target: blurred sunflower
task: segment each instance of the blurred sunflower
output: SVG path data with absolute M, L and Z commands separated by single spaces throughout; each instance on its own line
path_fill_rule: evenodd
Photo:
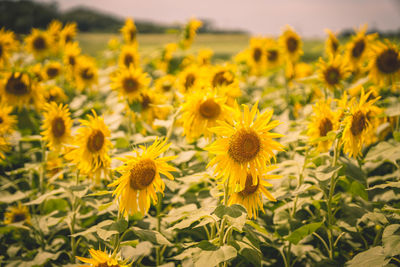
M 186 99 L 182 106 L 182 120 L 184 131 L 183 135 L 185 135 L 188 142 L 192 142 L 203 134 L 209 140 L 213 134 L 207 129 L 217 126 L 217 121 L 227 121 L 230 117 L 230 110 L 225 104 L 227 98 L 225 97 L 218 96 L 216 90 L 209 89 L 205 91 L 203 90 L 195 91 L 194 93 L 186 95 Z
M 8 151 L 8 144 L 5 138 L 1 136 L 0 137 L 0 162 L 5 159 L 4 152 Z
M 351 41 L 347 44 L 346 52 L 347 58 L 353 71 L 357 70 L 361 65 L 362 62 L 363 64 L 363 60 L 369 49 L 372 41 L 377 38 L 377 34 L 372 34 L 366 35 L 367 27 L 367 25 L 363 25 L 357 32 L 356 35 L 352 37 Z
M 44 67 L 45 80 L 51 80 L 56 78 L 60 75 L 62 71 L 62 67 L 61 63 L 54 61 L 49 61 Z
M 225 122 L 217 121 L 217 126 L 208 130 L 217 134 L 217 140 L 206 148 L 210 153 L 217 155 L 209 162 L 208 167 L 216 165 L 215 173 L 224 180 L 229 179 L 229 182 L 234 191 L 244 190 L 248 171 L 253 178 L 253 184 L 255 184 L 257 176 L 263 173 L 266 167 L 275 156 L 273 150 L 282 151 L 284 146 L 272 139 L 282 137 L 281 134 L 268 132 L 279 125 L 280 121 L 270 121 L 273 113 L 272 109 L 261 114 L 260 115 L 257 102 L 250 111 L 248 106 L 243 105 L 244 113 L 242 114 L 236 103 L 232 125 Z
M 43 115 L 44 117 L 42 129 L 44 130 L 40 133 L 43 135 L 43 140 L 47 141 L 47 146 L 50 150 L 55 151 L 60 151 L 64 145 L 70 141 L 71 137 L 71 133 L 72 121 L 70 118 L 70 114 L 68 106 L 61 104 L 57 105 L 54 101 L 50 103 L 47 103 L 44 107 L 44 111 Z
M 139 99 L 141 91 L 149 86 L 151 80 L 147 73 L 143 72 L 141 68 L 134 68 L 132 65 L 128 68 L 122 68 L 110 78 L 112 82 L 111 85 L 112 90 L 117 90 L 122 99 L 126 99 L 130 102 L 134 101 Z
M 108 185 L 110 187 L 117 186 L 113 193 L 119 201 L 119 210 L 125 215 L 137 213 L 139 210 L 144 216 L 150 207 L 150 200 L 155 204 L 157 203 L 157 197 L 156 192 L 160 192 L 163 193 L 165 185 L 159 174 L 161 173 L 173 181 L 173 177 L 170 172 L 177 170 L 166 162 L 175 158 L 177 156 L 158 157 L 169 148 L 170 144 L 166 144 L 167 140 L 161 141 L 163 140 L 156 139 L 152 145 L 147 148 L 143 146 L 140 146 L 141 152 L 134 150 L 134 156 L 128 156 L 125 158 L 118 158 L 125 163 L 116 169 L 121 175 L 116 181 Z
M 177 50 L 178 47 L 176 43 L 169 43 L 165 45 L 161 53 L 161 57 L 159 62 L 158 63 L 158 68 L 164 71 L 164 72 L 168 72 L 170 62 L 173 57 L 173 53 Z
M 140 59 L 139 54 L 136 47 L 131 45 L 124 45 L 121 50 L 121 52 L 119 56 L 119 66 L 129 68 L 131 64 L 134 68 L 138 68 L 139 66 Z
M 400 76 L 400 53 L 398 49 L 394 44 L 387 40 L 385 40 L 385 43 L 379 42 L 372 47 L 369 62 L 369 78 L 379 85 L 390 84 L 394 84 L 395 80 L 396 82 Z
M 197 64 L 200 66 L 206 66 L 211 64 L 211 59 L 214 53 L 212 49 L 200 49 L 197 56 Z
M 327 139 L 327 134 L 331 131 L 336 131 L 339 127 L 339 123 L 338 119 L 339 113 L 332 111 L 330 106 L 333 99 L 329 99 L 327 100 L 321 100 L 313 106 L 313 114 L 311 115 L 310 122 L 308 128 L 307 134 L 309 137 L 311 143 L 317 144 L 317 150 L 321 152 L 327 152 L 330 148 L 332 146 L 333 140 Z M 324 138 L 327 140 L 320 140 Z
M 194 18 L 191 18 L 185 27 L 183 31 L 183 36 L 180 42 L 180 44 L 183 49 L 188 49 L 191 45 L 196 35 L 196 31 L 202 26 L 202 22 L 201 21 Z
M 7 208 L 7 210 L 4 215 L 4 224 L 9 224 L 21 222 L 26 222 L 24 223 L 30 224 L 30 219 L 31 217 L 28 208 L 19 202 L 17 206 L 11 206 Z
M 322 58 L 319 59 L 319 63 L 318 65 L 319 69 L 318 74 L 319 72 L 319 78 L 325 87 L 333 91 L 340 88 L 344 80 L 344 79 L 348 77 L 350 73 L 346 63 L 340 55 L 334 56 L 330 55 L 329 61 L 325 62 Z
M 77 88 L 82 91 L 86 88 L 92 88 L 93 85 L 97 84 L 98 80 L 98 71 L 96 65 L 96 63 L 94 59 L 87 56 L 79 56 L 77 59 L 75 70 L 75 75 L 74 75 Z
M 154 125 L 153 124 L 154 119 L 158 119 L 163 120 L 169 115 L 170 109 L 166 104 L 166 100 L 165 96 L 157 92 L 147 89 L 141 91 L 139 100 L 141 108 L 140 114 L 143 120 L 150 125 Z
M 265 58 L 267 68 L 271 69 L 280 66 L 282 63 L 282 57 L 278 42 L 273 39 L 269 38 L 265 40 L 265 46 L 264 51 L 265 49 L 265 54 L 266 60 Z
M 343 146 L 343 151 L 351 157 L 357 158 L 356 157 L 361 154 L 362 145 L 366 144 L 366 139 L 369 135 L 369 131 L 374 131 L 373 126 L 370 122 L 372 118 L 373 113 L 370 112 L 374 110 L 373 104 L 381 97 L 374 98 L 369 100 L 372 90 L 365 94 L 363 88 L 360 97 L 359 103 L 356 102 L 356 98 L 352 98 L 349 104 L 350 108 L 348 116 L 345 113 L 345 117 L 343 121 L 344 127 L 342 137 L 340 141 Z
M 44 81 L 45 75 L 42 64 L 41 63 L 37 63 L 28 67 L 28 73 L 30 73 L 34 81 L 39 82 Z
M 211 82 L 212 87 L 216 87 L 228 85 L 232 84 L 235 80 L 235 76 L 233 71 L 230 67 L 224 66 L 216 66 L 214 67 L 209 69 L 210 82 Z
M 80 120 L 81 126 L 77 131 L 77 134 L 74 139 L 73 144 L 76 146 L 70 150 L 66 155 L 66 159 L 76 164 L 77 167 L 82 173 L 94 178 L 98 182 L 103 173 L 107 178 L 110 165 L 110 158 L 108 153 L 112 145 L 108 138 L 110 137 L 110 132 L 108 128 L 105 124 L 103 118 L 97 116 L 96 112 L 92 109 L 93 116 L 88 114 L 88 120 Z
M 58 103 L 63 102 L 65 102 L 68 98 L 61 87 L 54 85 L 46 85 L 43 91 L 44 100 L 45 98 L 46 102 L 51 102 L 53 101 Z
M 290 26 L 286 26 L 286 28 L 283 33 L 279 38 L 279 43 L 281 47 L 284 54 L 288 60 L 292 62 L 296 62 L 303 53 L 302 48 L 302 42 L 300 37 Z
M 16 40 L 13 32 L 4 30 L 4 28 L 3 28 L 1 29 L 0 30 L 0 67 L 7 65 L 9 61 L 9 59 L 13 51 L 15 51 L 18 44 Z
M 12 132 L 13 131 L 17 121 L 15 116 L 13 115 L 11 115 L 13 108 L 3 103 L 1 104 L 0 105 L 0 136 L 3 136 Z
M 62 23 L 58 20 L 52 20 L 49 24 L 47 28 L 47 32 L 51 39 L 51 40 L 52 49 L 57 49 L 59 48 L 60 34 L 60 33 L 62 29 Z
M 171 94 L 174 93 L 174 87 L 176 79 L 176 77 L 172 75 L 168 74 L 168 75 L 163 76 L 155 80 L 155 89 L 156 91 L 165 95 Z
M 81 265 L 84 267 L 88 266 L 101 267 L 127 267 L 127 265 L 124 265 L 120 264 L 120 261 L 116 259 L 111 255 L 107 253 L 100 250 L 95 250 L 92 248 L 90 248 L 89 251 L 91 258 L 87 258 L 76 256 L 77 259 L 85 263 L 89 263 L 91 265 Z
M 32 29 L 32 33 L 25 38 L 26 46 L 26 50 L 31 53 L 36 57 L 34 58 L 42 58 L 48 55 L 52 48 L 51 45 L 51 38 L 48 33 L 48 32 L 41 31 L 37 29 Z
M 203 77 L 202 69 L 194 65 L 192 65 L 182 70 L 178 75 L 177 81 L 178 88 L 181 93 L 187 93 L 192 90 L 190 89 L 197 88 L 198 85 L 200 85 Z
M 248 57 L 248 63 L 251 68 L 251 72 L 254 74 L 259 75 L 264 69 L 266 61 L 265 50 L 264 48 L 265 40 L 264 38 L 258 38 L 254 37 L 250 39 L 250 45 Z
M 81 53 L 81 50 L 78 43 L 77 42 L 73 42 L 65 45 L 64 50 L 63 59 L 64 65 L 72 69 L 76 66 L 77 60 L 77 59 Z
M 121 32 L 123 36 L 123 38 L 126 44 L 137 44 L 137 30 L 133 19 L 131 18 L 127 18 L 124 25 L 121 29 Z
M 62 46 L 65 47 L 66 44 L 73 43 L 76 35 L 77 29 L 77 24 L 74 22 L 70 23 L 67 23 L 61 31 L 60 34 L 60 41 Z
M 328 55 L 332 55 L 334 56 L 339 53 L 339 49 L 340 45 L 339 41 L 336 36 L 331 30 L 327 29 L 325 31 L 328 35 L 328 37 L 325 42 L 325 53 Z
M 228 205 L 239 204 L 244 206 L 247 210 L 249 218 L 253 218 L 256 219 L 258 215 L 258 211 L 260 210 L 264 213 L 263 204 L 263 195 L 267 197 L 271 201 L 277 201 L 266 188 L 273 186 L 266 179 L 278 179 L 282 177 L 280 175 L 276 175 L 266 174 L 268 172 L 273 170 L 277 168 L 276 166 L 269 166 L 265 168 L 263 175 L 258 175 L 255 182 L 252 176 L 248 171 L 246 178 L 245 185 L 243 189 L 239 191 L 231 193 L 228 201 Z

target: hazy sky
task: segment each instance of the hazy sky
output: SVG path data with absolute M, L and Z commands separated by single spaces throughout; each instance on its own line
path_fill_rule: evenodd
M 62 10 L 81 5 L 92 7 L 118 16 L 125 17 L 129 16 L 138 19 L 143 19 L 169 23 L 178 22 L 184 22 L 192 16 L 211 19 L 218 28 L 238 28 L 246 30 L 254 34 L 271 34 L 275 35 L 280 33 L 282 26 L 288 24 L 292 26 L 301 34 L 308 37 L 324 35 L 324 29 L 329 28 L 335 31 L 357 27 L 367 22 L 370 28 L 377 28 L 381 30 L 395 30 L 400 29 L 400 0 L 195 0 L 129 0 L 56 0 Z M 41 0 L 51 2 L 55 0 Z

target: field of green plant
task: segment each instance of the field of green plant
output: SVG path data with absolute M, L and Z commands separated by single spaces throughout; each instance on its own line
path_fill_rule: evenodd
M 179 34 L 139 35 L 133 19 L 127 19 L 121 31 L 114 34 L 77 34 L 76 24 L 54 21 L 44 30 L 34 29 L 26 37 L 2 28 L 0 33 L 0 266 L 165 266 L 286 266 L 400 266 L 400 60 L 399 43 L 368 33 L 366 26 L 360 27 L 350 39 L 340 40 L 328 30 L 326 40 L 304 40 L 288 25 L 278 38 L 240 35 L 196 35 L 202 21 L 190 19 Z

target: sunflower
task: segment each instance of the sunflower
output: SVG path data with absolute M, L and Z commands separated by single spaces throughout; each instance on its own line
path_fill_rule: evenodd
M 44 111 L 43 132 L 41 133 L 43 136 L 43 140 L 45 140 L 50 150 L 56 151 L 60 151 L 63 146 L 68 143 L 71 138 L 71 133 L 72 121 L 70 118 L 70 114 L 69 109 L 67 105 L 59 104 L 58 106 L 56 102 L 47 103 L 44 107 Z
M 67 23 L 61 31 L 60 34 L 60 41 L 63 47 L 67 44 L 75 42 L 74 41 L 74 39 L 76 35 L 77 28 L 77 24 L 74 22 L 72 23 Z
M 340 55 L 334 56 L 331 55 L 329 61 L 325 62 L 321 57 L 319 60 L 319 65 L 318 63 L 319 71 L 318 70 L 320 80 L 324 85 L 324 86 L 332 91 L 341 88 L 343 82 L 345 78 L 347 78 L 350 73 L 346 63 Z
M 343 146 L 343 151 L 351 157 L 355 158 L 359 155 L 361 155 L 361 150 L 364 143 L 366 145 L 368 137 L 370 137 L 370 131 L 374 131 L 373 124 L 370 124 L 376 109 L 373 105 L 380 97 L 368 100 L 373 91 L 369 91 L 366 95 L 363 89 L 362 90 L 360 98 L 359 103 L 356 102 L 356 98 L 352 98 L 349 104 L 350 108 L 349 114 L 345 116 L 344 121 L 343 119 L 344 128 L 342 136 L 341 141 L 340 141 Z
M 39 82 L 44 81 L 45 77 L 45 75 L 42 64 L 41 63 L 37 63 L 28 67 L 28 72 L 34 81 Z
M 371 53 L 369 62 L 369 76 L 371 80 L 380 85 L 393 83 L 399 78 L 400 74 L 400 53 L 397 47 L 388 40 L 385 40 L 385 43 L 379 42 L 374 46 L 373 45 Z
M 265 44 L 265 39 L 263 38 L 258 38 L 254 37 L 250 39 L 250 44 L 248 58 L 248 64 L 251 68 L 252 73 L 259 75 L 264 69 L 266 63 L 265 48 L 264 50 Z
M 168 95 L 173 93 L 174 91 L 174 87 L 176 79 L 176 77 L 172 75 L 168 74 L 168 75 L 163 76 L 155 80 L 155 89 L 156 91 L 165 95 Z
M 0 137 L 0 162 L 5 159 L 5 157 L 3 153 L 7 151 L 8 151 L 8 144 L 5 138 L 1 136 Z
M 332 100 L 328 99 L 329 100 L 321 100 L 313 106 L 313 114 L 310 119 L 311 120 L 308 126 L 307 134 L 310 138 L 311 143 L 317 144 L 317 150 L 321 152 L 327 152 L 330 148 L 332 146 L 333 140 L 327 139 L 326 137 L 329 132 L 338 130 L 339 124 L 339 112 L 333 112 L 330 107 Z M 325 138 L 327 140 L 320 140 Z
M 27 72 L 20 72 L 17 71 L 13 72 L 6 73 L 3 79 L 0 84 L 0 88 L 2 100 L 19 108 L 30 105 L 32 102 L 37 109 L 42 103 L 43 97 L 41 93 L 40 86 L 34 81 L 30 77 Z
M 181 71 L 178 76 L 177 80 L 177 84 L 179 91 L 183 93 L 187 93 L 193 89 L 193 88 L 197 88 L 201 84 L 203 76 L 204 76 L 203 71 L 202 69 L 194 65 L 191 65 Z
M 180 42 L 181 47 L 184 49 L 188 49 L 191 45 L 196 35 L 196 31 L 202 26 L 202 22 L 201 21 L 194 18 L 192 18 L 185 27 L 183 31 L 183 36 Z
M 98 181 L 103 173 L 106 177 L 108 174 L 108 170 L 110 166 L 110 158 L 108 153 L 112 145 L 108 138 L 110 137 L 110 132 L 104 122 L 103 118 L 97 116 L 96 112 L 92 109 L 93 116 L 88 114 L 88 120 L 80 120 L 81 126 L 77 131 L 77 134 L 74 139 L 73 144 L 76 146 L 66 154 L 66 159 L 76 164 L 78 169 L 84 174 L 94 178 Z
M 182 121 L 184 130 L 183 135 L 185 135 L 188 142 L 191 142 L 199 137 L 203 134 L 207 139 L 211 138 L 212 134 L 208 129 L 217 126 L 217 121 L 225 121 L 229 119 L 230 112 L 229 108 L 225 104 L 227 98 L 225 97 L 218 96 L 216 90 L 209 89 L 205 91 L 199 90 L 191 94 L 186 95 L 186 99 L 182 106 Z
M 62 67 L 61 63 L 54 61 L 49 61 L 44 67 L 45 80 L 51 80 L 56 78 L 60 75 L 62 71 Z
M 207 66 L 211 64 L 211 59 L 214 53 L 212 49 L 201 49 L 198 51 L 197 60 L 197 64 L 200 66 Z
M 336 56 L 334 55 L 338 54 L 340 45 L 339 41 L 336 36 L 331 30 L 327 29 L 325 30 L 328 35 L 328 37 L 325 42 L 325 51 L 327 55 L 331 55 Z
M 278 138 L 283 136 L 280 134 L 268 132 L 280 124 L 277 120 L 271 122 L 272 110 L 260 114 L 256 103 L 250 111 L 248 106 L 243 105 L 244 113 L 242 114 L 237 103 L 235 107 L 235 113 L 232 124 L 224 122 L 217 121 L 218 126 L 208 129 L 217 135 L 217 140 L 208 146 L 207 150 L 211 153 L 217 155 L 209 162 L 208 167 L 216 165 L 215 173 L 224 180 L 228 179 L 232 188 L 238 186 L 238 190 L 244 190 L 248 171 L 254 179 L 265 170 L 267 164 L 270 164 L 271 158 L 275 158 L 273 150 L 283 151 L 283 146 L 272 138 Z
M 60 33 L 62 29 L 62 24 L 60 21 L 56 20 L 52 20 L 48 26 L 47 29 L 48 36 L 50 37 L 51 43 L 51 49 L 54 54 L 56 54 L 59 52 L 60 46 Z
M 14 127 L 15 127 L 17 121 L 15 116 L 13 115 L 11 115 L 11 113 L 13 109 L 11 106 L 7 106 L 7 105 L 3 103 L 4 104 L 0 104 L 0 136 L 3 136 L 12 132 Z
M 76 256 L 77 259 L 85 263 L 89 263 L 91 265 L 83 265 L 83 267 L 89 266 L 100 267 L 127 267 L 127 265 L 124 265 L 120 264 L 120 260 L 115 259 L 113 256 L 107 253 L 100 250 L 95 250 L 91 248 L 89 251 L 91 258 L 87 258 Z
M 236 192 L 231 193 L 228 201 L 228 205 L 239 204 L 244 206 L 247 210 L 249 218 L 253 218 L 256 219 L 258 214 L 258 210 L 264 211 L 263 206 L 262 195 L 266 196 L 270 201 L 277 201 L 266 188 L 273 186 L 266 179 L 278 179 L 282 177 L 280 175 L 276 175 L 264 174 L 277 168 L 276 166 L 269 166 L 265 168 L 265 169 L 263 174 L 257 176 L 255 183 L 251 174 L 247 171 L 245 185 L 243 189 Z
M 267 39 L 266 39 L 264 48 L 265 52 L 265 60 L 267 68 L 270 69 L 278 67 L 282 64 L 282 57 L 278 42 L 273 39 L 269 38 Z
M 111 78 L 112 81 L 111 86 L 112 89 L 118 91 L 120 96 L 124 99 L 126 99 L 131 102 L 140 98 L 140 94 L 142 90 L 148 87 L 151 81 L 147 73 L 143 72 L 141 68 L 134 68 L 132 65 L 128 68 L 122 68 L 115 74 Z
M 356 35 L 352 37 L 351 41 L 347 44 L 346 52 L 347 58 L 353 71 L 357 70 L 363 62 L 365 55 L 367 55 L 369 49 L 372 41 L 377 38 L 377 34 L 372 34 L 366 35 L 367 27 L 367 25 L 363 25 L 357 32 Z
M 61 87 L 54 85 L 47 85 L 44 90 L 43 93 L 44 98 L 46 101 L 47 102 L 51 102 L 53 101 L 58 103 L 62 102 L 66 102 L 68 98 Z
M 18 206 L 8 207 L 8 208 L 4 215 L 4 224 L 9 224 L 21 222 L 24 222 L 28 224 L 30 223 L 30 214 L 28 208 L 19 202 Z
M 302 42 L 300 37 L 290 26 L 286 26 L 286 28 L 283 33 L 279 38 L 279 43 L 281 47 L 284 54 L 288 60 L 292 62 L 296 62 L 303 53 L 302 48 Z
M 34 57 L 40 59 L 48 55 L 52 48 L 51 45 L 51 38 L 47 32 L 41 31 L 37 29 L 32 29 L 32 33 L 28 36 L 27 36 L 25 40 L 26 44 L 26 49 L 27 51 L 33 53 Z
M 154 118 L 155 119 L 165 120 L 168 115 L 171 109 L 166 105 L 166 98 L 161 94 L 157 92 L 147 89 L 141 91 L 139 102 L 141 107 L 141 117 L 144 121 L 150 125 L 153 125 Z
M 0 28 L 0 67 L 7 65 L 12 52 L 15 50 L 18 44 L 16 40 L 15 39 L 14 33 L 10 31 L 6 31 L 2 28 L 1 30 Z
M 131 18 L 127 18 L 124 25 L 121 29 L 122 35 L 123 33 L 123 38 L 126 44 L 137 44 L 137 30 L 133 19 Z
M 139 66 L 140 59 L 139 54 L 136 47 L 132 45 L 124 45 L 121 50 L 121 52 L 119 56 L 119 66 L 128 68 L 131 64 L 134 68 L 138 68 Z
M 209 69 L 210 82 L 212 86 L 212 87 L 216 87 L 229 85 L 235 82 L 235 75 L 231 67 L 225 66 L 216 66 L 214 67 Z
M 165 72 L 167 72 L 169 68 L 169 64 L 172 58 L 173 58 L 173 54 L 177 49 L 178 47 L 176 43 L 169 43 L 165 45 L 164 48 L 161 53 L 161 57 L 159 62 L 158 63 L 158 68 L 164 71 Z
M 65 45 L 64 49 L 63 60 L 65 66 L 67 66 L 72 69 L 74 68 L 77 62 L 77 59 L 81 53 L 81 50 L 78 43 L 77 42 L 73 42 Z
M 177 156 L 158 157 L 169 148 L 170 144 L 166 144 L 167 140 L 161 141 L 163 140 L 156 139 L 152 145 L 147 148 L 141 145 L 142 153 L 134 149 L 135 156 L 129 156 L 119 159 L 125 163 L 116 169 L 122 176 L 107 186 L 117 186 L 113 193 L 119 201 L 119 210 L 124 213 L 125 217 L 128 214 L 133 214 L 139 211 L 143 214 L 146 214 L 150 206 L 150 200 L 155 204 L 157 201 L 156 191 L 163 193 L 165 185 L 160 176 L 160 173 L 172 180 L 173 178 L 170 172 L 177 170 L 166 163 Z
M 97 69 L 95 60 L 87 56 L 79 56 L 77 59 L 75 70 L 75 76 L 74 74 L 76 85 L 78 89 L 78 90 L 82 90 L 86 88 L 90 88 L 98 82 L 98 71 Z

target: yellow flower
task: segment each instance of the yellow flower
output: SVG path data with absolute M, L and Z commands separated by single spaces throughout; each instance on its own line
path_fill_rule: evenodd
M 85 263 L 89 263 L 91 265 L 82 265 L 84 266 L 105 267 L 127 267 L 127 265 L 123 265 L 119 263 L 119 261 L 112 256 L 100 250 L 95 250 L 92 248 L 88 250 L 92 258 L 87 258 L 76 256 L 77 259 Z
M 362 145 L 367 144 L 367 138 L 370 137 L 370 131 L 374 131 L 373 123 L 371 124 L 376 109 L 373 105 L 380 97 L 368 100 L 373 91 L 369 91 L 366 95 L 362 89 L 359 103 L 356 102 L 356 98 L 352 98 L 349 104 L 350 107 L 349 114 L 345 116 L 344 121 L 343 119 L 344 128 L 342 136 L 341 141 L 340 141 L 343 146 L 343 151 L 351 157 L 355 158 L 361 154 Z
M 168 72 L 170 62 L 173 57 L 173 53 L 177 50 L 178 47 L 176 43 L 169 43 L 165 45 L 164 48 L 161 53 L 161 57 L 159 62 L 158 63 L 158 68 L 164 71 L 164 72 Z
M 59 156 L 60 154 L 56 152 L 50 152 L 48 155 L 45 163 L 46 167 L 46 176 L 47 174 L 48 178 L 52 178 L 56 175 L 58 174 L 57 178 L 62 179 L 63 179 L 63 173 L 61 172 L 63 169 L 64 164 L 62 159 L 63 158 Z
M 177 170 L 166 162 L 175 158 L 175 156 L 159 157 L 159 155 L 166 151 L 169 148 L 170 144 L 166 144 L 167 140 L 161 141 L 163 140 L 156 139 L 152 145 L 147 148 L 143 146 L 140 146 L 141 152 L 134 150 L 135 156 L 129 156 L 119 159 L 125 163 L 116 169 L 122 176 L 107 186 L 117 186 L 113 193 L 119 201 L 119 210 L 124 213 L 124 215 L 137 213 L 139 210 L 144 216 L 150 207 L 150 199 L 155 205 L 157 202 L 157 197 L 156 192 L 160 192 L 163 193 L 165 185 L 160 176 L 160 173 L 172 180 L 173 178 L 170 172 Z
M 357 31 L 356 35 L 352 37 L 351 41 L 347 44 L 346 52 L 347 60 L 348 60 L 353 71 L 358 69 L 361 65 L 363 62 L 363 60 L 367 54 L 370 47 L 371 43 L 377 36 L 377 34 L 372 34 L 366 35 L 367 27 L 367 25 L 363 25 L 365 26 L 360 27 L 359 31 Z
M 50 150 L 56 151 L 60 151 L 62 147 L 70 141 L 71 137 L 71 132 L 72 122 L 70 118 L 70 114 L 68 106 L 61 104 L 57 105 L 54 101 L 49 104 L 47 103 L 44 107 L 44 111 L 43 132 L 41 133 L 43 136 L 43 140 L 45 140 Z
M 154 119 L 158 119 L 163 120 L 169 115 L 170 109 L 166 104 L 166 98 L 161 94 L 157 92 L 147 89 L 144 90 L 142 90 L 139 101 L 140 101 L 141 111 L 141 117 L 144 121 L 150 125 L 154 125 L 153 124 Z
M 119 56 L 119 66 L 128 68 L 131 64 L 134 68 L 139 68 L 140 66 L 139 67 L 140 58 L 136 47 L 132 45 L 124 45 L 121 50 L 121 52 Z
M 48 55 L 52 48 L 51 45 L 51 38 L 47 32 L 41 31 L 37 29 L 33 29 L 31 34 L 25 38 L 26 45 L 26 49 L 27 51 L 33 53 L 34 57 L 40 59 Z
M 13 109 L 11 106 L 7 106 L 7 105 L 3 103 L 4 104 L 0 104 L 0 136 L 3 136 L 12 132 L 13 131 L 17 121 L 16 122 L 16 118 L 13 114 L 12 116 L 11 113 Z
M 202 26 L 202 22 L 201 21 L 194 18 L 192 18 L 185 27 L 183 31 L 183 37 L 180 43 L 182 48 L 184 49 L 188 49 L 191 45 L 196 35 L 196 31 Z
M 37 109 L 42 103 L 43 97 L 40 86 L 34 81 L 29 77 L 28 73 L 15 71 L 15 72 L 6 73 L 3 79 L 0 84 L 0 90 L 3 101 L 19 108 L 25 107 L 33 103 Z
M 248 171 L 254 179 L 264 172 L 265 168 L 275 156 L 273 150 L 282 151 L 284 146 L 272 139 L 283 136 L 280 134 L 268 132 L 280 124 L 280 121 L 270 121 L 273 113 L 272 109 L 261 114 L 260 115 L 257 102 L 250 111 L 248 106 L 243 105 L 244 113 L 242 114 L 238 106 L 236 105 L 232 124 L 218 121 L 218 126 L 208 129 L 217 135 L 217 140 L 206 149 L 211 153 L 217 155 L 209 162 L 208 167 L 216 165 L 215 173 L 224 180 L 229 179 L 229 182 L 234 191 L 244 190 Z
M 281 47 L 284 54 L 289 61 L 293 62 L 297 61 L 302 54 L 303 54 L 302 47 L 302 42 L 300 37 L 290 26 L 286 26 L 286 27 L 283 33 L 279 38 L 279 43 Z
M 92 109 L 93 116 L 88 115 L 88 120 L 80 120 L 81 126 L 78 130 L 73 142 L 75 146 L 73 149 L 66 154 L 66 159 L 76 164 L 77 167 L 82 173 L 94 178 L 95 178 L 98 182 L 103 173 L 107 178 L 110 165 L 110 158 L 108 153 L 112 145 L 108 138 L 110 137 L 110 132 L 104 122 L 103 118 L 97 116 L 96 112 Z
M 47 102 L 51 102 L 53 101 L 58 103 L 63 102 L 65 102 L 68 98 L 61 87 L 53 85 L 47 85 L 49 86 L 45 86 L 45 90 L 43 91 L 43 95 L 46 101 Z
M 313 74 L 314 70 L 313 71 L 313 66 L 304 62 L 299 62 L 294 65 L 294 78 L 296 79 L 300 79 L 306 77 L 307 77 Z
M 371 48 L 371 54 L 369 58 L 369 78 L 379 85 L 389 84 L 393 84 L 397 81 L 400 76 L 400 53 L 397 47 L 388 40 L 385 40 L 385 43 L 379 42 Z
M 270 171 L 277 168 L 273 166 L 266 167 L 263 174 L 257 176 L 255 183 L 251 174 L 248 172 L 246 176 L 245 186 L 242 190 L 235 192 L 231 193 L 228 201 L 228 205 L 239 204 L 244 206 L 247 210 L 249 218 L 253 218 L 256 219 L 258 215 L 258 210 L 264 212 L 262 199 L 264 194 L 270 201 L 277 201 L 266 188 L 272 186 L 266 179 L 278 179 L 282 177 L 280 175 L 276 175 L 264 174 Z
M 186 95 L 186 101 L 182 105 L 182 120 L 184 131 L 183 135 L 185 135 L 188 142 L 192 142 L 203 134 L 208 139 L 212 137 L 212 132 L 209 131 L 210 127 L 214 127 L 217 126 L 217 121 L 225 121 L 229 119 L 229 108 L 225 104 L 227 97 L 222 97 L 217 95 L 216 90 L 208 89 L 210 90 L 199 90 Z
M 137 44 L 137 30 L 133 19 L 131 18 L 127 18 L 124 25 L 121 29 L 125 43 L 130 44 Z
M 77 62 L 77 58 L 78 58 L 81 52 L 81 50 L 78 43 L 77 42 L 73 42 L 65 45 L 64 49 L 63 60 L 65 66 L 67 66 L 72 69 L 74 68 Z
M 8 207 L 8 208 L 4 215 L 4 224 L 9 224 L 21 222 L 24 222 L 28 224 L 30 223 L 30 214 L 28 208 L 19 202 L 18 206 Z
M 60 21 L 56 20 L 52 20 L 48 26 L 47 28 L 47 32 L 50 38 L 51 42 L 51 49 L 54 54 L 56 54 L 59 52 L 60 46 L 60 33 L 62 29 L 62 24 Z
M 211 63 L 211 59 L 214 53 L 213 50 L 209 49 L 200 49 L 198 53 L 197 59 L 197 63 L 199 66 L 203 66 L 210 65 Z
M 336 89 L 341 89 L 344 79 L 347 78 L 350 73 L 346 63 L 340 55 L 335 56 L 330 56 L 330 60 L 326 62 L 320 57 L 319 62 L 318 66 L 319 68 L 318 75 L 319 73 L 319 78 L 325 87 L 333 91 Z
M 112 81 L 111 86 L 112 89 L 118 91 L 118 92 L 122 99 L 126 99 L 130 102 L 140 99 L 140 94 L 144 89 L 148 87 L 151 81 L 147 74 L 148 73 L 143 72 L 141 68 L 134 68 L 131 64 L 129 68 L 122 68 L 115 74 L 111 78 Z
M 0 162 L 5 159 L 5 157 L 3 153 L 7 151 L 8 151 L 8 144 L 5 138 L 1 136 L 0 137 Z
M 86 88 L 92 88 L 93 85 L 97 84 L 98 80 L 98 71 L 96 65 L 95 60 L 87 56 L 80 56 L 77 58 L 77 62 L 75 70 L 75 75 L 74 75 L 77 88 L 81 91 Z
M 28 67 L 28 73 L 30 73 L 33 78 L 34 81 L 39 82 L 44 81 L 45 75 L 44 71 L 43 70 L 43 65 L 42 67 L 41 63 L 37 63 L 34 65 L 32 65 Z
M 336 56 L 334 55 L 338 54 L 340 45 L 339 41 L 336 36 L 331 30 L 327 29 L 325 30 L 328 35 L 328 37 L 325 42 L 325 52 L 327 55 L 331 55 Z
M 269 38 L 265 40 L 265 49 L 266 65 L 268 69 L 270 69 L 278 67 L 282 64 L 282 57 L 278 42 L 273 39 Z
M 330 148 L 332 146 L 333 140 L 328 139 L 326 140 L 319 140 L 322 138 L 326 137 L 329 132 L 338 130 L 339 124 L 338 118 L 339 114 L 338 112 L 333 112 L 330 107 L 332 100 L 328 99 L 329 100 L 321 100 L 313 106 L 313 114 L 310 119 L 311 119 L 308 128 L 307 134 L 310 138 L 310 143 L 317 143 L 317 150 L 321 152 L 327 152 Z
M 45 79 L 47 80 L 51 80 L 56 78 L 61 74 L 62 70 L 62 68 L 61 63 L 55 61 L 51 61 L 47 63 L 44 68 Z
M 76 35 L 77 28 L 77 24 L 74 22 L 70 23 L 67 23 L 61 31 L 60 36 L 60 40 L 63 47 L 67 44 L 72 43 L 73 43 L 74 39 Z
M 191 65 L 179 73 L 178 77 L 178 81 L 177 83 L 179 91 L 183 93 L 187 93 L 193 89 L 193 88 L 197 88 L 201 84 L 203 76 L 203 70 L 195 65 Z
M 168 74 L 168 75 L 163 76 L 155 80 L 155 90 L 160 93 L 165 94 L 170 94 L 174 92 L 174 86 L 176 79 L 176 77 Z
M 265 48 L 265 39 L 263 38 L 256 38 L 254 37 L 250 39 L 250 45 L 248 57 L 248 63 L 251 68 L 251 72 L 254 74 L 259 75 L 265 69 L 266 63 L 266 52 L 264 48 Z
M 9 59 L 12 53 L 16 48 L 18 45 L 13 32 L 4 30 L 4 28 L 0 29 L 0 67 L 7 65 L 9 63 Z

